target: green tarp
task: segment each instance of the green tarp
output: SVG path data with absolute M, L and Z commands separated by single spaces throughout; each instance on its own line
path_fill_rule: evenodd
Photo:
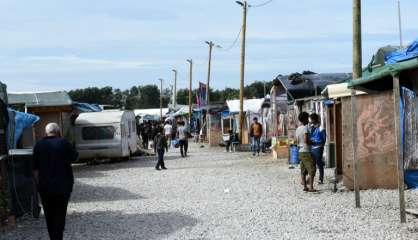
M 378 68 L 372 69 L 370 72 L 369 69 L 364 69 L 362 78 L 356 79 L 349 81 L 349 87 L 353 87 L 360 86 L 385 78 L 394 76 L 399 74 L 404 71 L 418 68 L 418 58 L 415 58 L 410 60 L 393 64 L 388 64 Z

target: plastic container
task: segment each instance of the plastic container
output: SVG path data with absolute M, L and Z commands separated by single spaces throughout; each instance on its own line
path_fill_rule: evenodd
M 292 144 L 291 146 L 290 144 L 290 159 L 289 163 L 293 165 L 296 165 L 300 163 L 299 158 L 299 149 L 297 145 Z

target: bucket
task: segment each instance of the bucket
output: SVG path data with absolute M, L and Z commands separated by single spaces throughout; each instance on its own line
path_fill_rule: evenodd
M 290 159 L 289 163 L 293 165 L 296 165 L 300 163 L 299 158 L 299 149 L 297 145 L 292 144 L 291 146 L 290 144 Z

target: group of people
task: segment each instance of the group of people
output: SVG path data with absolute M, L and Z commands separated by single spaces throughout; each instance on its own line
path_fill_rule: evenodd
M 324 167 L 323 156 L 324 148 L 326 141 L 326 135 L 325 130 L 320 128 L 320 119 L 319 115 L 315 113 L 309 114 L 305 112 L 299 113 L 298 119 L 301 124 L 296 131 L 296 137 L 295 141 L 298 147 L 298 156 L 300 160 L 301 176 L 301 182 L 303 186 L 303 190 L 309 192 L 316 192 L 314 185 L 314 179 L 318 167 L 319 173 L 319 184 L 323 184 L 324 178 Z
M 153 140 L 160 130 L 159 131 L 160 126 L 160 123 L 156 121 L 154 121 L 144 120 L 143 122 L 137 125 L 137 134 L 142 140 L 142 144 L 144 149 L 148 149 L 150 140 Z M 140 119 L 136 120 L 139 121 L 139 120 Z
M 180 152 L 182 157 L 187 157 L 188 147 L 188 139 L 190 135 L 189 131 L 184 121 L 176 122 L 176 127 L 171 120 L 166 120 L 164 125 L 160 124 L 156 128 L 156 134 L 153 139 L 153 144 L 154 150 L 157 156 L 157 163 L 155 167 L 156 170 L 166 170 L 164 160 L 164 156 L 171 146 L 180 148 Z

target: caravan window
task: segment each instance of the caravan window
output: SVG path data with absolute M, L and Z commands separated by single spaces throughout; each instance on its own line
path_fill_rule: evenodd
M 111 126 L 105 126 L 101 127 L 86 127 L 82 129 L 82 134 L 83 140 L 106 140 L 113 139 L 115 134 L 115 128 Z

